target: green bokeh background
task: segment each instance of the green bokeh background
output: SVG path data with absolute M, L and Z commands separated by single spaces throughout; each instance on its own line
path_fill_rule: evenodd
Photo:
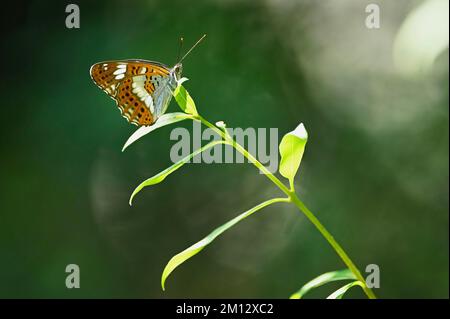
M 351 0 L 341 1 L 116 1 L 76 1 L 81 10 L 81 29 L 65 28 L 65 2 L 17 1 L 2 8 L 2 106 L 1 127 L 0 298 L 60 298 L 163 298 L 184 297 L 286 298 L 307 281 L 324 272 L 345 267 L 339 258 L 304 216 L 285 203 L 270 207 L 239 224 L 174 272 L 168 280 L 166 292 L 160 290 L 160 276 L 167 261 L 218 226 L 264 199 L 280 195 L 278 189 L 249 164 L 189 164 L 169 177 L 164 183 L 139 193 L 132 208 L 127 204 L 130 193 L 139 182 L 170 165 L 170 126 L 150 134 L 122 154 L 121 147 L 135 128 L 121 118 L 113 102 L 91 82 L 88 72 L 92 63 L 112 59 L 140 58 L 156 60 L 170 65 L 175 62 L 179 36 L 184 36 L 187 47 L 205 32 L 208 38 L 184 61 L 184 75 L 191 79 L 186 85 L 202 114 L 212 121 L 224 120 L 230 127 L 279 128 L 280 136 L 303 121 L 310 137 L 296 184 L 302 199 L 339 241 L 362 270 L 373 262 L 381 267 L 381 288 L 375 292 L 381 298 L 449 298 L 448 164 L 448 49 L 440 54 L 428 70 L 415 74 L 404 74 L 397 69 L 392 57 L 395 38 L 403 22 L 422 1 L 371 1 L 381 5 L 381 29 L 367 29 L 364 23 L 368 1 Z M 65 287 L 65 267 L 72 262 L 81 267 L 81 288 L 69 290 Z M 340 285 L 330 285 L 316 290 L 309 297 L 324 298 Z M 365 297 L 357 287 L 348 296 Z M 168 111 L 178 110 L 173 101 Z M 192 129 L 187 121 L 178 125 Z

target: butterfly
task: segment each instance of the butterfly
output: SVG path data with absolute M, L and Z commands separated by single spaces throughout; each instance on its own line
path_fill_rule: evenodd
M 130 123 L 139 126 L 146 126 L 154 124 L 159 117 L 165 113 L 172 98 L 172 94 L 181 78 L 182 68 L 182 61 L 192 50 L 207 35 L 203 35 L 172 68 L 158 62 L 138 59 L 134 60 L 117 60 L 101 62 L 94 64 L 90 69 L 90 75 L 95 84 L 112 98 L 115 100 L 122 116 Z

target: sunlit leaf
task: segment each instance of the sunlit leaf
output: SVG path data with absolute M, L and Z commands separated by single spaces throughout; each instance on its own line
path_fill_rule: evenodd
M 135 131 L 128 139 L 121 150 L 123 151 L 129 146 L 136 141 L 145 135 L 161 127 L 181 121 L 187 119 L 193 119 L 193 116 L 189 114 L 178 112 L 171 113 L 163 114 L 152 126 L 142 126 Z
M 340 288 L 329 296 L 328 295 L 327 299 L 342 299 L 345 293 L 351 288 L 357 285 L 361 287 L 364 287 L 363 283 L 360 281 L 354 281 Z
M 151 177 L 144 181 L 140 184 L 138 186 L 133 192 L 129 200 L 129 204 L 132 205 L 132 202 L 135 195 L 141 191 L 144 187 L 157 184 L 161 182 L 169 175 L 189 161 L 193 157 L 207 149 L 212 147 L 218 144 L 225 144 L 225 141 L 213 141 L 195 151 L 189 155 L 185 157 L 176 163 L 157 174 Z
M 355 275 L 348 269 L 334 271 L 325 273 L 315 278 L 307 283 L 297 292 L 291 295 L 290 299 L 299 299 L 303 297 L 306 293 L 313 289 L 333 281 L 346 280 L 351 280 L 356 279 Z
M 279 168 L 280 174 L 289 180 L 292 185 L 293 181 L 301 162 L 308 136 L 307 132 L 303 124 L 301 122 L 294 131 L 287 133 L 282 139 L 280 143 L 279 148 L 281 159 Z
M 172 273 L 174 269 L 187 260 L 201 251 L 215 239 L 224 232 L 239 222 L 252 214 L 257 211 L 271 204 L 278 202 L 285 202 L 289 199 L 283 198 L 277 198 L 268 200 L 239 215 L 221 226 L 217 228 L 213 231 L 207 236 L 198 242 L 171 258 L 167 264 L 163 272 L 161 280 L 162 289 L 165 290 L 165 282 L 168 276 Z
M 192 98 L 185 88 L 181 84 L 187 80 L 186 78 L 182 78 L 178 83 L 178 87 L 174 90 L 173 95 L 178 104 L 182 110 L 186 113 L 193 115 L 198 115 L 195 104 Z

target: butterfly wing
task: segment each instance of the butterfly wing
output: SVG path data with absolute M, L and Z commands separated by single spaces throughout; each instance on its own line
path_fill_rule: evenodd
M 140 126 L 153 124 L 160 115 L 165 112 L 171 97 L 171 91 L 169 85 L 172 82 L 170 69 L 164 65 L 156 62 L 141 60 L 124 60 L 120 61 L 113 61 L 99 62 L 91 67 L 90 74 L 94 82 L 105 92 L 116 101 L 121 114 L 131 123 Z

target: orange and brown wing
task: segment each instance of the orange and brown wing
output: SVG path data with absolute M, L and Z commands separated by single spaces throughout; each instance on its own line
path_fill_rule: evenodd
M 165 66 L 156 62 L 133 60 L 125 60 L 123 61 L 110 61 L 97 63 L 92 66 L 90 72 L 93 81 L 104 91 L 117 102 L 118 107 L 122 115 L 131 123 L 140 126 L 153 124 L 156 120 L 154 113 L 153 96 L 155 89 L 155 79 L 169 76 L 169 69 Z

